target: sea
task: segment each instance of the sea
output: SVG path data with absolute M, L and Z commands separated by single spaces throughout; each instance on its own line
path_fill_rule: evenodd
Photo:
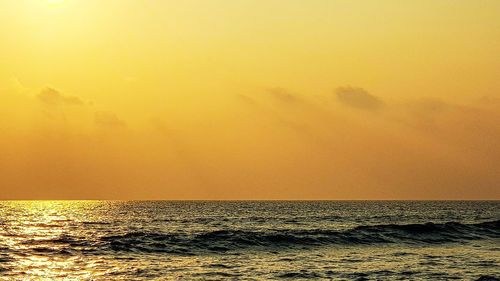
M 0 280 L 481 280 L 500 280 L 500 201 L 0 201 Z

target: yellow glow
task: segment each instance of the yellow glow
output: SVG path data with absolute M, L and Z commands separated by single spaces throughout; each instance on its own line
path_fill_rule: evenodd
M 46 0 L 49 5 L 58 5 L 62 4 L 66 2 L 65 0 Z
M 2 196 L 10 198 L 134 198 L 201 199 L 260 198 L 325 199 L 348 198 L 498 198 L 499 167 L 500 113 L 499 103 L 500 1 L 345 1 L 325 0 L 303 1 L 212 1 L 53 0 L 0 1 L 0 185 L 6 189 Z

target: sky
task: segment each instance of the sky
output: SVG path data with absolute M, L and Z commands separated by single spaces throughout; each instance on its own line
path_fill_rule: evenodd
M 83 0 L 0 0 L 0 199 L 269 199 L 361 199 L 500 199 L 500 1 L 425 0 L 417 1 L 383 0 L 379 1 L 307 0 L 187 0 L 183 1 Z

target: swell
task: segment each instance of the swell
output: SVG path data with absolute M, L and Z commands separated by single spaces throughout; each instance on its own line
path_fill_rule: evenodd
M 342 231 L 328 230 L 302 230 L 298 229 L 255 231 L 224 229 L 193 234 L 184 232 L 172 233 L 140 232 L 131 232 L 121 235 L 112 235 L 101 237 L 102 246 L 115 251 L 162 252 L 185 254 L 193 254 L 201 252 L 222 252 L 253 248 L 263 248 L 267 249 L 280 248 L 301 248 L 309 246 L 334 245 L 367 245 L 400 243 L 401 244 L 428 244 L 463 243 L 473 240 L 495 239 L 500 238 L 500 220 L 472 224 L 463 224 L 458 222 L 413 224 L 399 225 L 395 224 L 373 225 L 365 225 Z

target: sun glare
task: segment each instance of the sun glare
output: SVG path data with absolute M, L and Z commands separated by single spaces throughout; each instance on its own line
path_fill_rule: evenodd
M 63 0 L 46 0 L 48 4 L 48 5 L 52 6 L 56 6 L 64 4 L 67 1 Z

